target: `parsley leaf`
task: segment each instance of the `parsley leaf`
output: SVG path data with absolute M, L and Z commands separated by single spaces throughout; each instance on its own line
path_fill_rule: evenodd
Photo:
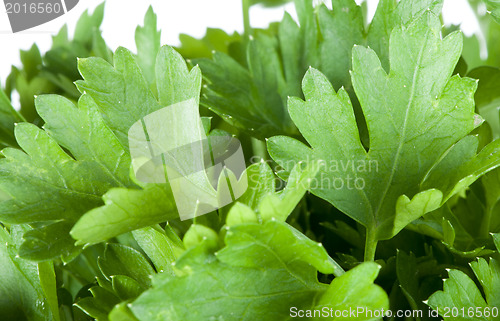
M 466 274 L 459 270 L 450 270 L 448 279 L 444 280 L 444 289 L 433 294 L 426 303 L 434 309 L 439 309 L 440 314 L 446 320 L 498 320 L 498 309 L 500 306 L 500 294 L 498 290 L 500 287 L 500 265 L 497 259 L 491 257 L 489 263 L 483 258 L 478 258 L 476 261 L 469 264 L 482 287 L 485 295 L 484 297 L 472 279 Z M 458 317 L 451 315 L 444 315 L 446 309 L 456 308 L 460 311 Z M 498 239 L 498 234 L 492 237 Z M 499 243 L 496 250 L 500 250 Z
M 68 258 L 77 253 L 69 233 L 72 226 L 85 212 L 102 204 L 101 196 L 111 188 L 131 184 L 128 169 L 131 160 L 112 133 L 105 125 L 92 99 L 87 95 L 81 96 L 78 109 L 71 101 L 59 96 L 49 95 L 37 97 L 37 105 L 46 122 L 46 132 L 29 123 L 20 123 L 15 130 L 17 142 L 24 151 L 8 148 L 1 151 L 6 158 L 0 160 L 0 187 L 10 196 L 9 200 L 0 203 L 0 217 L 2 221 L 16 224 L 27 223 L 39 223 L 34 230 L 29 231 L 20 250 L 20 254 L 31 259 L 48 259 L 62 255 Z M 59 146 L 58 142 L 72 153 L 72 157 Z M 57 111 L 52 106 L 58 106 Z
M 329 285 L 317 282 L 317 271 L 324 273 L 333 273 L 334 266 L 323 248 L 287 224 L 276 221 L 269 221 L 263 225 L 247 223 L 229 228 L 225 235 L 225 247 L 220 251 L 213 253 L 205 242 L 188 250 L 176 263 L 177 276 L 173 277 L 166 274 L 158 274 L 153 280 L 153 288 L 147 291 L 132 303 L 131 309 L 138 320 L 206 320 L 212 318 L 223 318 L 227 320 L 291 320 L 291 307 L 296 307 L 300 309 L 327 308 L 342 310 L 357 306 L 373 309 L 387 308 L 388 300 L 382 289 L 372 283 L 378 273 L 378 265 L 371 263 L 365 263 L 337 278 Z
M 442 5 L 442 0 L 428 0 L 381 1 L 369 30 L 365 32 L 364 19 L 361 8 L 352 0 L 332 1 L 332 11 L 324 5 L 314 8 L 312 0 L 296 0 L 295 5 L 298 17 L 298 24 L 287 13 L 275 30 L 254 30 L 253 39 L 240 41 L 240 50 L 233 49 L 238 46 L 233 44 L 228 53 L 214 53 L 212 59 L 195 60 L 200 66 L 208 87 L 203 91 L 202 103 L 232 125 L 260 139 L 281 134 L 294 136 L 298 134 L 286 110 L 287 96 L 301 96 L 300 83 L 308 67 L 312 66 L 326 75 L 336 90 L 342 86 L 352 95 L 352 89 L 349 70 L 353 45 L 369 44 L 380 55 L 383 66 L 388 65 L 388 39 L 393 28 L 407 24 L 427 10 L 438 13 Z
M 56 290 L 56 283 L 53 262 L 45 262 L 37 263 L 24 260 L 16 255 L 24 232 L 29 231 L 29 227 L 19 225 L 11 228 L 10 233 L 2 226 L 0 226 L 0 265 L 2 269 L 0 276 L 0 309 L 2 312 L 2 318 L 9 320 L 32 320 L 36 321 L 55 320 L 60 320 Z
M 488 146 L 476 157 L 477 139 L 466 137 L 477 125 L 474 113 L 473 95 L 477 85 L 473 80 L 456 76 L 450 77 L 461 51 L 461 36 L 457 32 L 440 41 L 440 22 L 434 14 L 428 13 L 406 27 L 396 28 L 391 35 L 390 46 L 391 71 L 387 75 L 374 51 L 360 46 L 354 47 L 352 80 L 368 126 L 370 145 L 369 152 L 361 144 L 351 103 L 344 88 L 336 93 L 324 75 L 312 68 L 306 75 L 302 84 L 306 101 L 293 97 L 289 102 L 290 115 L 312 148 L 288 137 L 274 137 L 268 141 L 268 148 L 273 158 L 286 169 L 293 163 L 307 159 L 326 160 L 317 177 L 317 187 L 311 191 L 331 203 L 367 228 L 366 259 L 373 259 L 376 241 L 391 238 L 413 220 L 437 208 L 459 190 L 469 185 L 482 174 L 498 166 L 497 150 L 498 142 Z M 468 154 L 464 165 L 463 152 Z

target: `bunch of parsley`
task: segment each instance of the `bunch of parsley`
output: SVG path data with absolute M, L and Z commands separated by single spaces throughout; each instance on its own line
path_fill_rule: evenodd
M 480 22 L 483 37 L 465 37 L 456 26 L 441 26 L 442 0 L 380 0 L 374 18 L 368 23 L 365 3 L 358 6 L 354 0 L 332 0 L 331 9 L 323 4 L 315 6 L 312 0 L 295 0 L 297 20 L 286 12 L 282 21 L 263 29 L 252 28 L 250 10 L 252 5 L 280 6 L 287 0 L 243 1 L 243 33 L 230 34 L 211 28 L 201 40 L 182 34 L 180 47 L 161 46 L 156 14 L 150 8 L 135 34 L 137 53 L 121 47 L 112 53 L 100 33 L 104 4 L 82 16 L 71 39 L 65 26 L 53 39 L 53 47 L 42 55 L 36 46 L 21 52 L 22 67 L 14 67 L 0 96 L 0 278 L 0 320 L 146 320 L 288 320 L 297 318 L 339 320 L 402 320 L 395 311 L 415 311 L 404 320 L 500 320 L 500 116 L 500 6 L 497 0 L 469 0 Z M 200 123 L 208 138 L 228 134 L 240 139 L 246 157 L 248 185 L 236 202 L 192 220 L 180 220 L 174 197 L 174 183 L 142 183 L 134 175 L 127 133 L 133 124 L 164 107 L 189 100 L 197 105 L 165 123 L 175 135 L 167 138 L 174 144 L 201 139 Z M 486 43 L 487 57 L 479 52 L 482 42 Z M 10 102 L 14 92 L 19 93 L 20 102 Z

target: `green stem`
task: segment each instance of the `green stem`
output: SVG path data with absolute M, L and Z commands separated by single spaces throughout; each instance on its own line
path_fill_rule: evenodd
M 264 160 L 269 160 L 269 156 L 268 155 L 266 142 L 257 139 L 253 137 L 251 137 L 251 143 L 253 152 L 253 156 L 257 156 Z
M 252 30 L 250 22 L 250 14 L 251 0 L 242 0 L 243 17 L 244 25 L 244 33 L 246 39 L 252 35 Z
M 366 239 L 364 257 L 364 261 L 366 262 L 375 260 L 376 248 L 377 248 L 378 240 L 376 239 L 375 230 L 368 228 L 366 234 Z

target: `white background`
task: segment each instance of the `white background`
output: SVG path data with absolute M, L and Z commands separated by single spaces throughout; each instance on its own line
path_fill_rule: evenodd
M 119 46 L 123 46 L 135 50 L 134 35 L 136 26 L 143 23 L 144 15 L 150 4 L 158 16 L 158 25 L 162 32 L 162 44 L 178 45 L 178 34 L 184 33 L 197 37 L 203 37 L 206 27 L 215 27 L 223 29 L 229 32 L 242 30 L 241 1 L 234 0 L 112 0 L 107 0 L 104 19 L 101 29 L 107 44 L 114 50 Z M 61 26 L 66 23 L 69 27 L 69 34 L 72 35 L 77 20 L 84 10 L 88 9 L 92 11 L 103 0 L 80 0 L 79 4 L 65 15 L 45 24 L 20 33 L 12 34 L 4 6 L 0 2 L 0 80 L 3 84 L 12 64 L 16 65 L 20 64 L 19 55 L 19 49 L 29 49 L 33 42 L 37 43 L 42 53 L 48 50 L 51 44 L 51 36 L 57 33 Z M 461 24 L 467 35 L 478 31 L 477 23 L 466 0 L 445 0 L 444 17 L 445 23 Z M 284 9 L 295 16 L 294 5 L 290 3 L 284 7 L 271 9 L 254 6 L 251 11 L 251 22 L 254 27 L 265 27 L 269 22 L 281 20 Z M 374 13 L 378 0 L 367 0 L 370 17 Z M 330 3 L 330 0 L 324 2 Z

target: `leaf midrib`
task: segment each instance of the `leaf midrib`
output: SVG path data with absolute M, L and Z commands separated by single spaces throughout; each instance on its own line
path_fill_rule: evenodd
M 414 70 L 410 95 L 410 98 L 407 105 L 403 127 L 403 131 L 400 137 L 399 144 L 397 149 L 396 154 L 393 160 L 393 165 L 390 174 L 390 176 L 384 189 L 384 191 L 380 200 L 373 215 L 373 222 L 375 226 L 376 231 L 378 223 L 377 219 L 383 203 L 386 197 L 394 177 L 396 170 L 397 165 L 399 164 L 401 152 L 405 141 L 408 120 L 410 108 L 412 107 L 415 94 L 415 89 L 417 85 L 417 77 L 420 73 L 420 68 L 418 68 L 421 64 L 423 56 L 424 49 L 427 45 L 428 37 L 430 30 L 427 30 L 425 36 L 425 40 L 419 52 L 418 58 Z

